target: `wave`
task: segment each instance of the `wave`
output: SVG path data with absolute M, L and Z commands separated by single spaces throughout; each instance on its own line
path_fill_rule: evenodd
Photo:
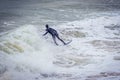
M 60 28 L 64 28 L 65 29 L 66 27 L 66 32 L 64 32 L 65 30 L 60 31 L 65 34 L 67 34 L 67 36 L 71 36 L 72 35 L 73 37 L 80 37 L 78 38 L 84 37 L 98 39 L 96 38 L 100 39 L 115 38 L 120 39 L 119 32 L 120 34 L 120 22 L 119 24 L 120 16 L 118 15 L 109 16 L 105 16 L 101 15 L 103 16 L 98 16 L 97 18 L 97 16 L 93 18 L 91 17 L 92 18 L 87 18 L 83 20 L 79 21 L 76 21 L 70 22 L 66 24 L 59 25 Z M 77 32 L 77 36 L 76 35 Z
M 26 25 L 28 26 L 24 26 L 11 31 L 5 33 L 1 35 L 0 40 L 0 50 L 5 52 L 9 54 L 19 53 L 23 53 L 27 51 L 30 51 L 28 52 L 33 51 L 38 49 L 40 48 L 37 46 L 42 45 L 44 44 L 38 42 L 42 42 L 41 41 L 39 34 L 38 36 L 37 29 L 31 25 Z
M 43 79 L 47 76 L 46 80 L 48 80 L 51 78 L 60 79 L 57 77 L 61 76 L 63 80 L 66 78 L 68 79 L 70 78 L 77 79 L 77 77 L 82 77 L 81 74 L 82 72 L 83 78 L 87 74 L 97 73 L 103 71 L 101 70 L 105 71 L 110 70 L 108 71 L 120 70 L 117 66 L 114 68 L 111 66 L 118 64 L 113 61 L 112 62 L 113 55 L 105 54 L 108 53 L 112 53 L 107 51 L 109 45 L 111 47 L 108 49 L 114 48 L 116 45 L 117 49 L 111 51 L 113 51 L 113 52 L 119 48 L 118 41 L 120 37 L 119 34 L 120 29 L 119 26 L 120 16 L 114 16 L 110 17 L 102 16 L 104 17 L 100 17 L 85 19 L 80 21 L 76 21 L 67 23 L 60 25 L 58 25 L 58 28 L 60 28 L 60 31 L 63 36 L 63 39 L 69 38 L 69 37 L 74 40 L 73 41 L 70 45 L 64 46 L 57 46 L 53 44 L 52 40 L 47 37 L 49 36 L 44 37 L 40 35 L 44 32 L 39 32 L 37 28 L 35 26 L 31 25 L 25 25 L 23 26 L 8 32 L 0 34 L 0 69 L 4 69 L 0 71 L 0 76 L 1 74 L 5 75 L 1 77 L 5 77 L 7 74 L 9 79 L 10 76 L 10 80 L 17 80 L 21 77 L 22 79 L 29 80 L 35 78 L 37 75 L 39 79 Z M 103 49 L 100 47 L 106 48 L 106 51 Z M 109 64 L 105 64 L 109 61 L 111 61 Z M 109 69 L 105 67 L 105 66 L 110 67 Z M 23 76 L 26 75 L 27 79 Z M 75 74 L 77 72 L 78 76 Z M 111 70 L 112 67 L 114 70 Z
M 78 60 L 74 57 L 73 57 L 74 59 L 72 60 L 68 58 L 65 59 L 69 59 L 67 60 L 60 60 L 65 58 L 66 57 L 61 57 L 63 55 L 61 53 L 65 53 L 65 48 L 67 48 L 67 47 L 63 46 L 63 48 L 59 46 L 59 47 L 56 46 L 46 41 L 49 39 L 42 40 L 45 38 L 43 36 L 39 35 L 39 33 L 36 27 L 32 25 L 26 25 L 21 27 L 20 27 L 11 31 L 6 32 L 6 33 L 1 34 L 0 39 L 0 52 L 3 53 L 8 54 L 8 60 L 6 64 L 8 64 L 8 61 L 14 62 L 10 65 L 12 65 L 14 64 L 14 68 L 18 66 L 19 65 L 18 69 L 22 70 L 21 69 L 21 67 L 24 66 L 24 71 L 29 65 L 29 70 L 33 69 L 34 70 L 36 69 L 41 71 L 41 70 L 45 72 L 54 71 L 56 71 L 56 66 L 71 67 L 75 65 L 74 63 L 78 63 Z M 61 59 L 57 58 L 59 57 L 54 57 L 58 55 Z M 60 62 L 64 62 L 64 64 L 60 64 Z M 69 51 L 69 47 L 68 47 L 68 52 Z M 54 69 L 50 69 L 50 67 L 52 68 Z M 1 59 L 3 59 L 2 57 Z M 57 60 L 59 61 L 56 61 Z M 71 64 L 68 64 L 69 63 Z M 44 67 L 45 66 L 47 67 Z

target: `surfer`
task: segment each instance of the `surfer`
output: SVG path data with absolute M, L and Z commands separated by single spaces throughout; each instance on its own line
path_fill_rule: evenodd
M 45 27 L 46 27 L 46 33 L 42 35 L 44 36 L 48 33 L 50 33 L 51 34 L 55 44 L 58 45 L 56 41 L 56 37 L 65 45 L 67 44 L 59 37 L 58 32 L 54 29 L 52 27 L 51 29 L 47 23 Z

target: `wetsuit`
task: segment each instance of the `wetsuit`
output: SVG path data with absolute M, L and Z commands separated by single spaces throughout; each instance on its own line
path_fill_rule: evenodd
M 52 28 L 48 28 L 50 27 L 47 25 L 46 26 L 46 33 L 42 35 L 44 36 L 48 33 L 50 33 L 51 34 L 55 44 L 58 45 L 56 41 L 56 36 L 65 46 L 66 43 L 61 39 L 60 38 L 56 30 Z

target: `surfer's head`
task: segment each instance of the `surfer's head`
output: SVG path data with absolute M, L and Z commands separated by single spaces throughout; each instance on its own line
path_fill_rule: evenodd
M 46 24 L 46 28 L 49 28 L 48 24 Z

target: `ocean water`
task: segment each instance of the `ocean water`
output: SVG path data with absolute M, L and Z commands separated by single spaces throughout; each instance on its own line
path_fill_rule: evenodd
M 22 25 L 28 24 L 32 24 L 38 26 L 39 28 L 44 26 L 46 24 L 50 24 L 52 26 L 57 26 L 58 24 L 65 23 L 73 21 L 81 20 L 85 18 L 88 18 L 92 16 L 97 16 L 95 15 L 91 15 L 91 13 L 97 12 L 95 13 L 99 15 L 99 13 L 103 12 L 107 12 L 111 14 L 115 12 L 113 11 L 119 11 L 120 6 L 119 5 L 120 1 L 116 0 L 86 0 L 88 1 L 80 0 L 73 0 L 75 1 L 69 0 L 68 1 L 62 0 L 58 1 L 58 0 L 23 0 L 17 1 L 19 0 L 1 0 L 0 5 L 0 32 L 2 32 L 13 29 L 14 28 L 18 27 Z
M 73 0 L 59 0 L 61 1 L 55 0 L 19 0 L 21 1 L 15 0 L 1 0 L 0 5 L 0 80 L 20 80 L 18 79 L 25 80 L 119 80 L 120 78 L 120 33 L 120 1 L 116 0 Z M 57 30 L 61 38 L 66 42 L 72 40 L 71 44 L 64 46 L 58 39 L 59 46 L 55 45 L 50 35 L 42 36 L 45 32 L 45 24 L 49 24 L 49 25 Z

